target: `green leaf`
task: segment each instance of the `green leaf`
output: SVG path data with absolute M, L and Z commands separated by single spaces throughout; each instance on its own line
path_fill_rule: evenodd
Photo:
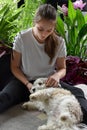
M 56 31 L 64 38 L 65 38 L 65 34 L 64 23 L 60 16 L 58 16 L 57 19 L 56 27 Z
M 85 20 L 83 15 L 81 11 L 82 10 L 77 9 L 76 11 L 76 15 L 77 25 L 78 30 L 80 30 L 85 23 Z
M 18 24 L 18 18 L 20 14 L 22 9 L 20 9 L 22 8 L 18 9 L 13 6 L 11 7 L 12 6 L 7 4 L 1 7 L 3 8 L 0 10 L 0 37 L 1 41 L 5 41 L 3 42 L 9 45 L 7 46 L 10 46 L 10 42 L 11 44 L 14 37 L 18 31 L 19 24 L 18 26 L 17 22 Z
M 69 0 L 68 12 L 68 16 L 73 24 L 73 20 L 75 19 L 76 15 L 76 10 L 74 9 L 73 4 L 71 1 L 72 0 Z
M 9 6 L 7 4 L 3 6 L 0 10 L 0 14 L 3 14 L 3 11 L 4 13 L 7 8 Z
M 21 12 L 21 10 L 18 10 L 20 11 L 14 14 L 10 17 L 9 16 L 8 21 L 12 22 L 16 19 L 17 19 Z
M 79 44 L 80 42 L 85 35 L 87 35 L 87 23 L 85 23 L 79 32 L 77 40 Z

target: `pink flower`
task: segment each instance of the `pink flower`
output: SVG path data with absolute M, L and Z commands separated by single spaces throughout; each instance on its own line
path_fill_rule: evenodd
M 81 11 L 83 8 L 86 4 L 86 1 L 84 4 L 82 0 L 78 0 L 74 2 L 73 1 L 74 8 L 77 9 L 79 8 Z
M 82 0 L 75 0 L 77 1 L 73 2 L 74 9 L 78 9 L 82 10 L 83 8 L 86 4 L 86 1 L 84 4 Z M 68 7 L 67 9 L 66 4 L 63 4 L 61 8 L 64 15 L 67 16 L 68 14 Z
M 68 14 L 68 9 L 64 3 L 62 6 L 62 11 L 66 17 Z

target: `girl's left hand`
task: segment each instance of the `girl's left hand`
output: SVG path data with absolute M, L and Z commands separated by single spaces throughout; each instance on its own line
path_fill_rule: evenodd
M 57 74 L 56 73 L 51 76 L 47 78 L 49 79 L 46 80 L 46 86 L 49 87 L 58 87 L 59 81 L 61 79 L 59 79 Z

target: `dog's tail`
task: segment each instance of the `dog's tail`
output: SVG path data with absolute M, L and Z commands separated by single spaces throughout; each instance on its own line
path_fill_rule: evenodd
M 59 118 L 59 120 L 60 124 L 64 126 L 68 126 L 71 125 L 72 127 L 73 124 L 77 124 L 78 123 L 75 116 L 73 114 L 71 117 L 70 113 L 66 112 L 65 112 L 61 114 Z M 73 117 L 72 118 L 72 116 L 73 116 Z M 73 120 L 72 121 L 72 119 L 73 119 Z
M 62 113 L 61 113 L 60 117 L 59 117 L 62 122 L 68 122 L 66 121 L 70 122 L 70 119 L 72 122 L 71 117 L 71 116 L 69 112 L 64 112 Z
M 70 128 L 70 127 L 74 130 L 87 130 L 87 125 L 86 125 L 82 123 L 77 124 L 79 123 L 74 120 L 75 121 L 73 121 L 70 116 L 66 111 L 65 113 L 61 114 L 59 121 L 60 121 L 59 124 L 64 127 L 64 126 L 68 128 Z

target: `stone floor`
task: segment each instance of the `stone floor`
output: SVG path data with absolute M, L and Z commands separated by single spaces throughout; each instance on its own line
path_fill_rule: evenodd
M 32 111 L 30 112 L 22 109 L 21 106 L 22 105 L 18 105 L 8 110 L 4 113 L 0 115 L 0 130 L 37 130 L 38 126 L 44 124 L 46 121 L 46 115 L 44 113 L 36 111 Z

